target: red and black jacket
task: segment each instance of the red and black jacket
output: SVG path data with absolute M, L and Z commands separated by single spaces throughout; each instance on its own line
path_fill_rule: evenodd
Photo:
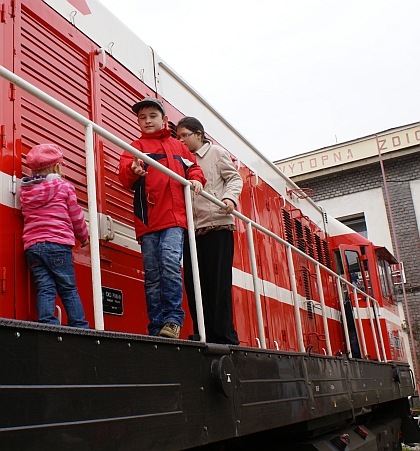
M 125 188 L 134 190 L 134 221 L 136 238 L 140 239 L 144 234 L 176 226 L 187 228 L 186 210 L 183 185 L 169 177 L 153 167 L 143 163 L 144 169 L 148 172 L 146 176 L 140 177 L 132 172 L 133 155 L 125 150 L 120 158 L 119 173 L 119 180 Z M 157 132 L 142 135 L 142 137 L 130 144 L 135 148 L 179 175 L 187 179 L 200 181 L 204 187 L 206 180 L 204 175 L 194 156 L 183 143 L 171 137 L 169 130 L 164 129 Z

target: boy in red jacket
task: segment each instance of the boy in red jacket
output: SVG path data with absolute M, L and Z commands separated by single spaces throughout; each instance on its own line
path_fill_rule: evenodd
M 119 178 L 123 186 L 134 191 L 134 221 L 136 237 L 141 245 L 145 274 L 145 288 L 147 309 L 149 320 L 148 330 L 150 335 L 157 335 L 178 339 L 184 318 L 182 307 L 182 287 L 181 262 L 183 249 L 184 231 L 187 227 L 186 211 L 183 185 L 138 159 L 125 150 L 120 158 Z M 163 104 L 158 98 L 146 97 L 131 108 L 137 116 L 142 136 L 131 144 L 132 146 L 174 172 L 191 181 L 193 191 L 198 195 L 207 181 L 195 158 L 184 144 L 171 137 L 170 131 L 166 128 L 167 120 Z

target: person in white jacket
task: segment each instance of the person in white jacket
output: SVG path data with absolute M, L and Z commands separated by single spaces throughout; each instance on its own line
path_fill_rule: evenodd
M 235 225 L 234 218 L 231 214 L 237 204 L 243 185 L 242 178 L 232 162 L 229 152 L 217 145 L 213 144 L 205 135 L 203 125 L 194 117 L 185 117 L 178 122 L 177 129 L 177 137 L 193 153 L 207 180 L 204 190 L 226 204 L 227 208 L 223 209 L 201 196 L 192 195 L 192 200 L 197 252 L 207 342 L 239 345 L 239 339 L 233 323 L 232 296 L 232 270 L 234 250 L 234 235 Z M 189 243 L 188 239 L 184 239 L 184 282 L 190 311 L 193 321 L 195 336 L 198 332 Z

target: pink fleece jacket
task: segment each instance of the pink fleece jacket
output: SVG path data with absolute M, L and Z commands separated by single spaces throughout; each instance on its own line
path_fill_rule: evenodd
M 75 238 L 83 243 L 88 237 L 88 232 L 82 209 L 78 204 L 76 194 L 73 185 L 57 176 L 52 178 L 48 177 L 40 182 L 31 183 L 31 178 L 26 178 L 22 179 L 22 185 L 20 189 L 20 197 L 24 221 L 23 240 L 25 250 L 32 245 L 41 242 L 47 241 L 74 246 L 75 242 Z

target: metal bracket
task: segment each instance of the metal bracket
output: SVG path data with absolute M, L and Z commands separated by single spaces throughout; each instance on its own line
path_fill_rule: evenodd
M 102 61 L 99 61 L 99 68 L 103 70 L 105 69 L 106 65 L 106 51 L 105 49 L 101 47 L 102 48 L 97 49 L 96 53 L 99 55 L 99 53 L 102 57 Z

